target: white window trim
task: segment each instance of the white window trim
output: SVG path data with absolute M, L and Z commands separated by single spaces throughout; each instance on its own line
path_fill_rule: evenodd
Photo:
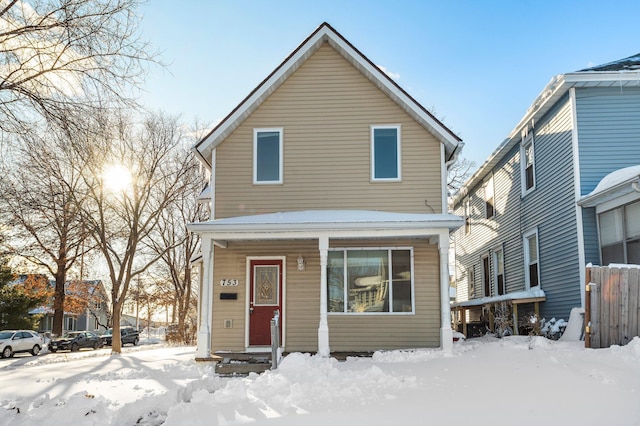
M 370 125 L 370 149 L 371 155 L 370 159 L 371 163 L 371 182 L 400 182 L 402 179 L 402 169 L 401 167 L 402 161 L 401 125 Z M 398 176 L 395 178 L 375 178 L 375 143 L 374 134 L 376 129 L 396 129 L 397 133 L 397 168 Z
M 523 197 L 536 189 L 536 165 L 535 146 L 534 142 L 533 131 L 531 130 L 527 135 L 523 137 L 520 146 L 520 160 L 521 182 L 521 196 Z M 526 186 L 526 170 L 527 166 L 526 161 L 526 148 L 531 144 L 532 152 L 532 158 L 533 184 L 531 188 L 527 189 Z
M 542 288 L 541 287 L 540 265 L 539 240 L 538 229 L 536 228 L 523 234 L 523 254 L 525 274 L 525 290 L 530 290 L 530 275 L 529 271 L 530 261 L 531 257 L 530 256 L 528 240 L 534 234 L 536 238 L 536 246 L 537 262 L 536 266 L 538 274 L 538 287 Z
M 261 185 L 282 184 L 283 182 L 283 171 L 284 167 L 283 160 L 283 128 L 282 127 L 278 128 L 253 128 L 253 184 Z M 259 181 L 257 177 L 257 160 L 258 162 L 257 153 L 257 139 L 258 133 L 262 132 L 279 132 L 279 176 L 278 180 L 268 181 Z
M 344 307 L 345 311 L 341 312 L 327 312 L 328 315 L 347 316 L 378 316 L 415 315 L 415 288 L 414 265 L 414 252 L 413 247 L 347 247 L 337 248 L 330 248 L 329 251 L 342 251 L 344 254 L 344 268 L 343 270 L 345 275 L 343 279 L 344 285 Z M 347 251 L 357 251 L 360 250 L 387 250 L 388 253 L 389 265 L 391 265 L 392 251 L 408 250 L 410 252 L 411 272 L 411 312 L 350 312 L 346 311 L 348 300 L 348 289 L 346 273 L 347 259 L 346 255 Z M 389 286 L 390 311 L 393 309 L 393 286 Z

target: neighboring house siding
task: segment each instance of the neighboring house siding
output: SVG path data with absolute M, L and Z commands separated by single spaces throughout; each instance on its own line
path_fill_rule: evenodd
M 580 271 L 575 210 L 575 199 L 572 144 L 572 115 L 571 104 L 568 96 L 564 96 L 536 126 L 534 137 L 536 184 L 536 189 L 524 197 L 522 219 L 523 233 L 536 227 L 538 231 L 540 284 L 547 296 L 547 302 L 541 305 L 541 315 L 549 320 L 553 317 L 568 320 L 571 308 L 581 306 L 580 293 Z
M 640 164 L 640 88 L 624 88 L 613 87 L 609 88 L 576 88 L 576 100 L 578 115 L 578 127 L 581 180 L 581 195 L 589 194 L 605 176 L 614 171 L 626 167 Z M 583 219 L 585 254 L 585 262 L 596 264 L 601 264 L 595 208 L 583 208 Z
M 419 213 L 442 213 L 442 208 L 440 143 L 332 48 L 325 44 L 313 55 L 217 148 L 216 161 L 215 218 L 222 218 L 261 213 L 315 209 L 362 209 Z M 283 128 L 284 160 L 284 184 L 252 185 L 252 158 L 253 128 Z M 402 182 L 371 182 L 370 125 L 401 125 Z
M 232 289 L 214 285 L 213 310 L 212 347 L 214 351 L 221 349 L 243 351 L 245 346 L 247 276 L 246 276 L 247 256 L 286 256 L 284 324 L 286 333 L 285 351 L 316 351 L 318 346 L 319 290 L 320 262 L 317 241 L 278 241 L 229 243 L 227 249 L 215 248 L 214 258 L 216 262 L 213 282 L 217 283 L 224 278 L 237 278 L 240 284 Z M 331 247 L 414 247 L 415 296 L 416 314 L 412 315 L 329 315 L 330 345 L 332 351 L 367 350 L 374 347 L 382 349 L 404 347 L 438 347 L 440 322 L 439 309 L 440 294 L 439 287 L 439 259 L 437 245 L 428 244 L 427 240 L 370 240 L 335 240 L 331 242 Z M 220 300 L 220 292 L 238 292 L 238 300 Z M 297 271 L 296 260 L 300 255 L 306 260 L 306 271 Z M 233 328 L 223 328 L 224 320 L 233 320 Z
M 471 232 L 466 236 L 463 227 L 456 231 L 456 255 L 458 271 L 458 277 L 465 277 L 463 285 L 459 286 L 460 293 L 457 301 L 468 300 L 466 274 L 469 267 L 474 267 L 475 275 L 474 290 L 475 298 L 483 298 L 482 256 L 489 255 L 491 294 L 496 295 L 494 277 L 493 252 L 500 247 L 504 254 L 505 280 L 507 292 L 519 291 L 524 289 L 520 221 L 520 186 L 519 147 L 515 147 L 506 155 L 504 160 L 493 169 L 495 209 L 495 218 L 485 218 L 484 195 L 482 183 L 476 186 L 469 196 L 471 207 Z M 463 203 L 456 207 L 456 214 L 463 217 Z
M 472 209 L 471 232 L 465 236 L 463 227 L 456 231 L 456 257 L 458 278 L 463 277 L 462 297 L 456 301 L 466 301 L 466 270 L 473 265 L 475 269 L 475 298 L 483 297 L 482 265 L 481 256 L 489 254 L 491 294 L 496 296 L 493 251 L 502 248 L 504 256 L 504 277 L 508 293 L 525 290 L 525 271 L 522 235 L 537 228 L 538 234 L 540 280 L 541 288 L 547 293 L 547 301 L 541 305 L 541 314 L 548 319 L 553 317 L 568 319 L 571 308 L 581 305 L 579 288 L 580 282 L 573 178 L 571 105 L 566 95 L 534 128 L 535 174 L 535 189 L 521 197 L 520 147 L 517 143 L 489 173 L 493 174 L 496 216 L 487 220 L 484 215 L 484 202 L 482 182 L 469 192 Z M 457 215 L 463 215 L 463 198 L 455 207 Z
M 586 195 L 594 189 L 603 177 L 616 170 L 626 167 L 640 164 L 640 88 L 620 88 L 615 86 L 608 88 L 580 88 L 576 89 L 581 178 L 581 195 Z

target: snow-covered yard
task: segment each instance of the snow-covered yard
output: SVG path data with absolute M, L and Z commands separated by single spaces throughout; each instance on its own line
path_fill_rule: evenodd
M 581 424 L 640 425 L 640 338 L 635 338 L 628 346 L 594 350 L 583 348 L 582 342 L 556 342 L 537 337 L 514 336 L 502 339 L 487 337 L 455 343 L 452 356 L 437 350 L 394 351 L 377 353 L 370 359 L 350 359 L 344 362 L 297 353 L 287 356 L 277 371 L 237 378 L 222 378 L 214 373 L 213 365 L 194 362 L 194 347 L 171 347 L 160 344 L 125 349 L 121 355 L 113 357 L 108 349 L 63 354 L 21 355 L 0 361 L 0 410 L 0 425 L 30 425 L 57 424 L 80 425 L 218 425 L 241 424 L 298 425 L 405 425 L 444 424 L 502 425 Z

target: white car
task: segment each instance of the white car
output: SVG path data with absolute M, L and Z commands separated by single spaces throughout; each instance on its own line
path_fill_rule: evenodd
M 29 352 L 34 356 L 38 355 L 44 344 L 44 340 L 37 332 L 26 330 L 9 330 L 5 331 L 0 331 L 0 356 L 3 358 L 11 358 L 15 353 L 24 352 Z

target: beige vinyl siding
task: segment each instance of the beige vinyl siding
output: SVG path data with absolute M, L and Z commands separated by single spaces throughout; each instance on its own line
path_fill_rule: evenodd
M 217 149 L 215 218 L 223 218 L 250 214 L 315 209 L 367 209 L 419 213 L 442 213 L 440 143 L 351 65 L 329 45 L 324 45 L 224 141 Z M 282 128 L 284 145 L 284 183 L 275 185 L 252 185 L 253 128 Z M 371 182 L 370 125 L 401 125 L 402 182 Z
M 232 350 L 240 351 L 245 349 L 245 330 L 247 286 L 246 266 L 248 257 L 286 256 L 284 323 L 285 330 L 284 341 L 286 351 L 317 351 L 317 333 L 320 315 L 320 261 L 317 240 L 295 240 L 291 241 L 246 242 L 229 242 L 226 249 L 215 248 L 212 343 L 212 350 Z M 438 282 L 439 276 L 439 261 L 437 245 L 429 244 L 427 239 L 330 241 L 331 247 L 414 247 L 415 298 L 416 314 L 409 315 L 329 315 L 330 346 L 332 351 L 346 351 L 439 346 L 440 295 Z M 236 278 L 240 280 L 239 286 L 232 289 L 215 285 L 223 278 Z M 238 291 L 238 300 L 220 300 L 219 294 L 223 292 Z M 296 260 L 300 254 L 306 261 L 306 271 L 298 271 Z M 225 319 L 233 319 L 233 328 L 226 330 L 223 326 Z

